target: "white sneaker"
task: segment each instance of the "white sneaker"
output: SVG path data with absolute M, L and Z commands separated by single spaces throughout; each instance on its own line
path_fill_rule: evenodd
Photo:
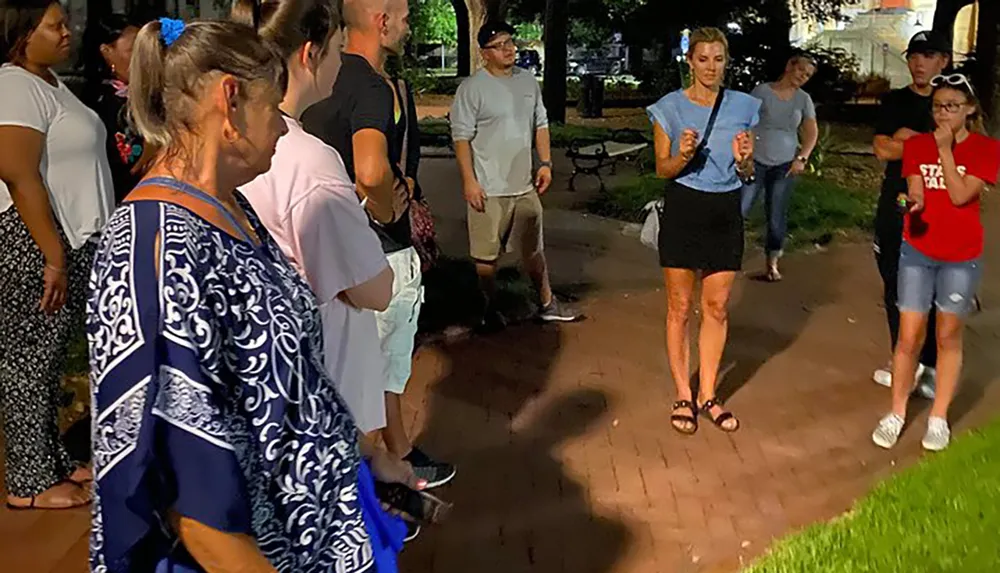
M 950 439 L 950 430 L 947 420 L 943 418 L 933 417 L 929 417 L 928 422 L 927 431 L 922 441 L 922 445 L 926 450 L 935 452 L 943 450 L 949 445 Z
M 915 385 L 913 393 L 921 397 L 929 400 L 933 400 L 935 396 L 936 380 L 936 372 L 934 368 L 930 368 L 918 363 L 915 375 Z M 892 372 L 891 367 L 881 368 L 876 370 L 873 375 L 873 380 L 878 384 L 882 386 L 891 388 L 892 384 Z
M 896 443 L 902 431 L 905 421 L 902 417 L 894 413 L 890 413 L 881 419 L 872 436 L 873 442 L 880 447 L 887 449 L 892 448 Z

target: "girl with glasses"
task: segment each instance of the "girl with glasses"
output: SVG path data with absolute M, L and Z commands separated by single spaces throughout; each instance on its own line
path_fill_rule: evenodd
M 906 141 L 903 154 L 903 174 L 908 184 L 908 195 L 900 200 L 900 209 L 905 210 L 904 240 L 899 261 L 898 302 L 900 313 L 900 333 L 893 360 L 893 387 L 892 410 L 879 423 L 873 434 L 873 441 L 883 449 L 894 446 L 905 424 L 906 412 L 920 350 L 927 335 L 928 312 L 937 311 L 937 390 L 922 445 L 927 450 L 938 451 L 947 447 L 950 439 L 947 412 L 955 394 L 962 365 L 964 319 L 974 307 L 975 294 L 982 275 L 983 228 L 980 219 L 980 196 L 986 186 L 996 183 L 1000 166 L 1000 142 L 982 134 L 981 108 L 966 76 L 956 74 L 933 78 L 933 117 L 936 128 L 932 133 L 917 135 Z

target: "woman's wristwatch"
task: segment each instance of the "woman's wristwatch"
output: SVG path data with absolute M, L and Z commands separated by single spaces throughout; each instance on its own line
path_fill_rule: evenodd
M 808 157 L 803 155 L 799 155 L 801 156 L 796 157 L 795 161 L 800 162 L 804 164 L 808 164 Z

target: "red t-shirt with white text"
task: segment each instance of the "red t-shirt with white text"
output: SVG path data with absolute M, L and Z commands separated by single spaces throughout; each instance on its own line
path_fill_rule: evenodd
M 921 134 L 908 139 L 904 144 L 903 163 L 903 176 L 921 175 L 924 183 L 925 206 L 923 211 L 905 216 L 904 240 L 929 258 L 945 262 L 962 262 L 979 258 L 983 249 L 983 229 L 980 219 L 980 198 L 960 206 L 953 204 L 947 190 L 938 148 L 933 134 Z M 1000 142 L 978 133 L 970 133 L 966 139 L 954 146 L 953 153 L 959 173 L 973 176 L 991 185 L 995 184 L 1000 170 Z

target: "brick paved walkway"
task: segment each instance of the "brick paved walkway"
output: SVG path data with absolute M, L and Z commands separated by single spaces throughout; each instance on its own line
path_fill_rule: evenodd
M 610 224 L 555 210 L 547 215 L 547 243 L 557 283 L 577 285 L 590 321 L 562 326 L 521 325 L 495 336 L 428 346 L 419 351 L 406 403 L 413 431 L 430 452 L 459 464 L 459 477 L 440 493 L 457 504 L 449 523 L 427 530 L 403 553 L 401 570 L 407 573 L 638 573 L 731 572 L 764 550 L 774 537 L 843 512 L 876 481 L 918 458 L 922 420 L 907 432 L 896 450 L 888 454 L 870 445 L 869 433 L 888 402 L 888 391 L 871 383 L 870 372 L 888 358 L 877 278 L 868 246 L 841 246 L 824 253 L 788 257 L 785 282 L 774 285 L 742 280 L 735 298 L 723 391 L 744 425 L 739 434 L 725 435 L 704 421 L 697 436 L 683 437 L 670 430 L 668 419 L 673 393 L 663 352 L 663 302 L 653 256 Z M 13 573 L 76 573 L 85 571 L 87 511 L 13 513 L 0 508 L 0 552 Z M 1000 333 L 1000 253 L 991 246 L 982 296 L 987 311 L 974 319 L 968 335 L 965 385 L 952 416 L 960 431 L 983 422 L 1000 406 L 1000 356 L 995 351 Z M 443 207 L 444 193 L 430 197 L 445 235 L 460 243 L 448 252 L 461 252 L 460 209 Z M 424 179 L 424 188 L 457 189 L 432 177 Z M 988 245 L 1000 244 L 1000 228 L 988 229 Z

